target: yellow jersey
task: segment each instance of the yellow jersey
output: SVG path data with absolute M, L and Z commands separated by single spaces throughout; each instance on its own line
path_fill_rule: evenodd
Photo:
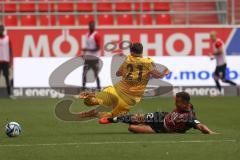
M 122 73 L 122 80 L 113 86 L 122 95 L 124 95 L 123 98 L 131 101 L 133 100 L 135 103 L 140 101 L 141 98 L 143 94 L 147 84 L 149 80 L 150 73 L 153 69 L 153 59 L 149 58 L 138 57 L 130 55 L 126 57 L 126 58 L 122 65 L 121 65 L 119 69 Z

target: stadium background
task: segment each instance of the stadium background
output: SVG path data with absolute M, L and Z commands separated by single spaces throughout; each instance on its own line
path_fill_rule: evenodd
M 228 65 L 227 76 L 240 84 L 240 1 L 236 0 L 130 0 L 75 0 L 0 0 L 0 23 L 5 25 L 12 42 L 14 56 L 13 75 L 15 99 L 1 98 L 6 96 L 3 76 L 0 76 L 0 159 L 14 160 L 71 159 L 82 159 L 113 160 L 133 159 L 142 160 L 151 159 L 182 160 L 200 160 L 204 159 L 235 160 L 240 158 L 239 145 L 240 130 L 239 123 L 240 105 L 239 88 L 226 86 L 220 96 L 214 85 L 211 75 L 214 70 L 215 62 L 210 60 L 208 56 L 211 51 L 209 36 L 209 31 L 216 30 L 220 38 L 225 42 Z M 63 98 L 63 94 L 49 90 L 49 76 L 54 69 L 72 57 L 81 55 L 80 51 L 83 45 L 84 35 L 87 31 L 88 21 L 95 19 L 98 29 L 102 36 L 102 47 L 109 42 L 117 44 L 117 48 L 112 52 L 102 51 L 101 59 L 105 62 L 100 75 L 103 84 L 111 84 L 111 78 L 104 73 L 110 73 L 110 63 L 112 55 L 122 52 L 118 47 L 123 40 L 141 41 L 145 49 L 144 56 L 150 56 L 156 61 L 169 67 L 172 72 L 171 76 L 167 77 L 163 80 L 174 85 L 174 92 L 185 90 L 193 95 L 191 101 L 194 105 L 199 120 L 220 134 L 216 135 L 203 135 L 195 130 L 191 130 L 186 134 L 159 134 L 155 135 L 133 134 L 129 133 L 126 125 L 121 124 L 111 125 L 101 125 L 95 120 L 84 122 L 66 122 L 56 117 L 56 105 L 62 102 L 72 100 L 71 113 L 77 113 L 84 110 L 89 110 L 81 100 L 74 100 L 70 97 Z M 158 111 L 171 111 L 175 105 L 170 93 L 168 97 L 157 97 L 143 100 L 130 111 L 133 113 L 144 113 Z M 17 121 L 22 127 L 23 131 L 18 138 L 8 138 L 4 132 L 4 125 L 10 121 Z M 68 84 L 81 86 L 81 67 L 72 72 L 66 80 Z
M 152 56 L 157 62 L 168 66 L 173 73 L 172 77 L 165 78 L 178 90 L 182 90 L 182 86 L 187 87 L 191 90 L 193 95 L 214 95 L 219 94 L 214 87 L 214 82 L 211 75 L 214 70 L 214 62 L 209 60 L 208 56 L 212 51 L 209 36 L 209 32 L 213 30 L 217 31 L 219 37 L 225 42 L 229 65 L 227 76 L 238 83 L 240 83 L 239 63 L 240 47 L 239 43 L 240 39 L 240 30 L 237 25 L 240 23 L 239 1 L 235 0 L 217 0 L 161 1 L 113 1 L 72 1 L 68 0 L 52 1 L 46 1 L 42 0 L 38 1 L 31 0 L 25 1 L 2 0 L 0 5 L 1 11 L 1 23 L 5 25 L 9 36 L 12 42 L 14 56 L 13 75 L 12 74 L 15 90 L 12 92 L 17 96 L 29 96 L 20 89 L 30 89 L 30 96 L 50 96 L 48 90 L 49 86 L 48 81 L 51 72 L 61 64 L 57 58 L 61 57 L 65 57 L 65 61 L 70 57 L 81 56 L 81 49 L 84 45 L 84 37 L 87 30 L 87 23 L 92 20 L 96 21 L 97 29 L 102 36 L 101 58 L 107 63 L 100 73 L 103 85 L 104 86 L 111 84 L 110 76 L 107 76 L 102 73 L 110 73 L 109 68 L 109 57 L 120 52 L 128 53 L 128 50 L 123 50 L 119 49 L 119 44 L 123 41 L 139 41 L 144 44 L 144 56 Z M 70 75 L 66 82 L 75 85 L 81 85 L 81 68 Z M 230 95 L 238 95 L 238 89 L 233 87 L 226 87 L 221 94 Z M 107 51 L 103 49 L 109 41 L 116 43 L 117 48 L 113 51 Z M 4 81 L 1 77 L 1 86 L 4 85 Z M 4 91 L 1 87 L 1 94 L 4 95 Z M 44 89 L 46 94 L 40 94 Z M 200 61 L 203 63 L 191 63 Z M 45 67 L 48 65 L 53 67 Z

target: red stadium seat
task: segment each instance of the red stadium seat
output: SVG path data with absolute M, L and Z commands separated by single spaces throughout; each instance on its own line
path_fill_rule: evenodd
M 121 15 L 117 16 L 117 21 L 118 23 L 116 24 L 123 25 L 132 25 L 133 23 L 133 16 L 128 14 L 123 14 L 125 15 Z
M 5 12 L 16 12 L 17 11 L 16 2 L 15 2 L 12 0 L 5 0 L 5 4 L 3 5 L 4 11 Z
M 55 4 L 50 1 L 46 0 L 39 0 L 38 9 L 39 12 L 46 12 L 50 11 L 51 12 L 55 11 Z
M 62 12 L 70 12 L 74 11 L 74 3 L 68 0 L 60 0 L 62 1 L 58 2 L 57 7 L 57 11 Z
M 169 11 L 170 10 L 170 6 L 168 2 L 155 2 L 153 8 L 153 10 L 158 11 Z
M 113 15 L 103 14 L 105 15 L 98 15 L 98 25 L 113 25 L 114 23 L 114 19 Z
M 6 15 L 8 16 L 4 16 L 4 25 L 9 26 L 17 26 L 18 24 L 18 20 L 17 16 L 13 15 Z
M 40 26 L 57 25 L 56 24 L 56 16 L 42 15 L 40 15 L 39 18 L 39 22 Z
M 132 3 L 130 2 L 118 2 L 120 3 L 115 3 L 116 5 L 116 11 L 131 11 L 132 9 Z
M 92 15 L 88 15 L 84 14 L 86 15 L 79 15 L 78 17 L 78 21 L 79 25 L 88 25 L 90 21 L 93 21 L 94 20 L 94 16 Z
M 137 24 L 148 25 L 152 25 L 153 23 L 152 15 L 148 14 L 144 14 L 142 15 L 136 15 L 136 20 Z
M 19 11 L 22 12 L 34 12 L 35 10 L 35 4 L 34 0 L 23 0 L 25 1 L 20 1 L 19 6 Z
M 73 15 L 60 15 L 59 18 L 59 25 L 67 26 L 71 25 L 75 25 L 75 16 Z
M 32 15 L 24 15 L 22 16 L 21 17 L 21 26 L 35 26 L 37 23 L 36 17 Z
M 134 10 L 137 11 L 142 11 L 140 10 L 145 11 L 151 11 L 151 3 L 149 2 L 144 2 L 140 3 L 142 2 L 138 2 L 134 4 Z
M 106 2 L 102 3 L 99 3 L 101 2 L 97 3 L 97 11 L 102 11 L 109 12 L 113 10 L 112 7 L 112 3 L 104 3 Z
M 81 2 L 83 3 L 77 3 L 77 11 L 82 12 L 92 12 L 93 10 L 93 4 L 91 3 L 87 3 Z
M 156 24 L 171 24 L 171 19 L 170 15 L 162 14 L 160 15 L 156 15 Z

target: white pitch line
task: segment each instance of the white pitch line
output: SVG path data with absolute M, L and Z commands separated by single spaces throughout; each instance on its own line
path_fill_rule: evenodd
M 114 141 L 96 142 L 85 142 L 67 143 L 55 143 L 37 144 L 4 144 L 0 145 L 0 147 L 26 147 L 43 146 L 69 146 L 86 145 L 100 145 L 117 144 L 168 144 L 185 143 L 215 143 L 228 142 L 233 143 L 238 142 L 234 139 L 230 139 L 228 140 L 198 140 L 180 141 Z

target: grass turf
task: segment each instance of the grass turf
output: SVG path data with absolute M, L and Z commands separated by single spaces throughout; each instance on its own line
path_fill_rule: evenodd
M 0 134 L 0 155 L 1 159 L 12 160 L 18 159 L 19 160 L 36 160 L 45 159 L 53 160 L 79 159 L 114 160 L 135 159 L 140 160 L 153 159 L 170 160 L 179 159 L 190 160 L 194 159 L 199 160 L 205 159 L 220 160 L 235 160 L 240 158 L 240 147 L 239 143 L 240 133 L 239 117 L 240 113 L 240 97 L 219 97 L 215 98 L 201 97 L 193 97 L 192 102 L 196 109 L 198 118 L 201 122 L 206 124 L 212 129 L 220 133 L 219 135 L 206 135 L 202 134 L 196 130 L 191 130 L 186 134 L 154 134 L 149 135 L 139 134 L 132 134 L 127 131 L 127 125 L 123 124 L 101 125 L 95 120 L 88 122 L 67 122 L 57 119 L 54 113 L 55 104 L 61 100 L 53 99 L 20 99 L 16 100 L 0 99 L 0 123 L 2 127 Z M 171 111 L 174 105 L 172 98 L 157 98 L 153 99 L 145 99 L 131 111 L 141 113 L 156 111 Z M 16 138 L 8 138 L 4 133 L 4 127 L 6 120 L 19 122 L 22 126 L 23 130 L 22 135 Z M 70 109 L 75 112 L 85 109 L 82 101 L 76 101 Z M 234 140 L 232 141 L 223 141 L 225 140 Z

